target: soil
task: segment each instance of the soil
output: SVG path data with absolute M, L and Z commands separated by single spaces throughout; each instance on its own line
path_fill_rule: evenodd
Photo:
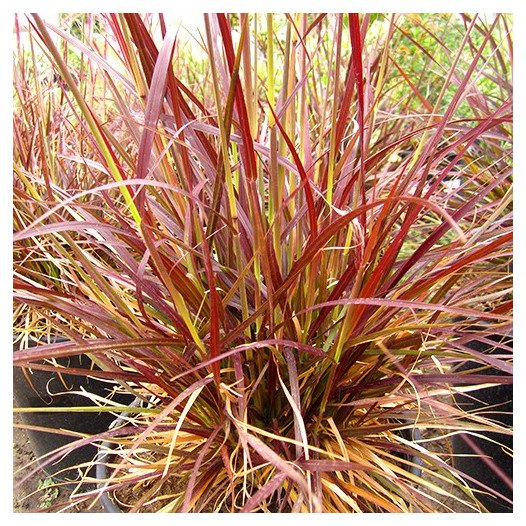
M 123 510 L 129 509 L 137 504 L 137 495 L 131 487 L 126 487 L 118 491 L 114 496 Z M 170 501 L 156 500 L 154 495 L 149 498 L 146 498 L 144 504 L 140 505 L 139 512 L 142 513 L 156 513 L 169 503 Z M 169 496 L 178 492 L 180 488 L 177 482 L 170 478 L 169 477 L 162 485 L 160 489 L 157 493 L 161 495 Z

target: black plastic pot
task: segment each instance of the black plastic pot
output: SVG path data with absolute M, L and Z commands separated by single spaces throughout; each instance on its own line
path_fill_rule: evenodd
M 38 408 L 51 406 L 64 408 L 95 405 L 89 398 L 72 392 L 83 389 L 90 393 L 106 397 L 113 387 L 112 383 L 95 379 L 89 376 L 70 375 L 51 372 L 13 367 L 13 387 L 16 406 Z M 115 418 L 113 414 L 106 412 L 32 412 L 20 414 L 23 423 L 34 426 L 74 431 L 91 435 L 106 431 Z M 44 471 L 55 479 L 66 482 L 78 480 L 80 472 L 74 467 L 80 464 L 92 461 L 97 454 L 97 448 L 93 445 L 87 445 L 73 450 L 58 460 L 44 466 Z M 39 457 L 80 438 L 33 430 L 27 430 L 34 454 Z M 91 360 L 86 355 L 57 359 L 58 363 L 64 366 L 87 369 L 93 368 Z M 129 404 L 133 397 L 125 394 L 113 396 L 113 400 L 121 404 Z M 53 342 L 68 341 L 63 339 L 57 339 Z M 39 342 L 32 342 L 31 346 L 36 346 Z M 18 346 L 14 344 L 14 351 L 18 351 Z M 93 475 L 95 470 L 91 469 L 89 474 Z M 27 377 L 31 378 L 29 383 Z
M 453 437 L 454 464 L 456 468 L 484 485 L 489 487 L 511 500 L 513 499 L 513 490 L 506 482 L 505 478 L 513 479 L 513 458 L 505 452 L 503 446 L 513 450 L 513 436 L 496 433 L 487 433 L 483 435 L 495 442 L 479 437 L 462 433 Z M 513 426 L 513 384 L 505 384 L 485 389 L 466 395 L 459 394 L 455 395 L 456 402 L 464 411 L 478 411 L 488 407 L 485 412 L 491 419 L 508 427 Z M 487 493 L 477 493 L 477 497 L 489 512 L 500 513 L 513 513 L 513 506 L 501 498 L 491 495 Z M 474 340 L 466 343 L 467 347 L 477 351 L 489 354 L 502 354 L 502 350 L 484 342 Z M 507 336 L 493 335 L 487 338 L 494 342 L 500 342 L 509 347 L 513 347 L 513 336 Z M 478 365 L 471 362 L 462 365 L 458 370 L 470 370 Z M 491 369 L 483 373 L 494 375 L 505 375 L 499 370 Z M 468 481 L 473 489 L 485 491 L 477 484 Z M 485 462 L 480 456 L 481 451 L 490 462 Z M 498 469 L 492 468 L 491 464 Z

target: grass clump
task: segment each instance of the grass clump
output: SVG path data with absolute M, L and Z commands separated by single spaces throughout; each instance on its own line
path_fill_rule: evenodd
M 508 16 L 307 14 L 206 15 L 195 49 L 181 45 L 181 31 L 162 15 L 126 14 L 64 16 L 57 25 L 36 15 L 16 18 L 14 142 L 14 181 L 15 329 L 21 338 L 47 330 L 70 338 L 71 344 L 49 344 L 15 353 L 15 365 L 42 368 L 40 360 L 85 353 L 141 402 L 118 427 L 101 436 L 115 446 L 105 489 L 143 488 L 128 510 L 137 511 L 154 500 L 162 511 L 381 512 L 448 511 L 440 498 L 443 482 L 454 482 L 462 491 L 453 497 L 475 512 L 482 507 L 460 473 L 428 445 L 446 432 L 512 432 L 483 414 L 463 412 L 450 397 L 458 389 L 475 393 L 490 383 L 511 383 L 509 347 L 490 360 L 457 343 L 467 327 L 480 327 L 476 337 L 509 331 L 511 324 L 512 169 L 511 158 L 511 23 Z M 477 372 L 459 371 L 458 364 L 470 360 L 481 364 Z M 490 367 L 506 373 L 497 377 L 487 373 Z M 415 440 L 415 430 L 429 435 Z M 87 491 L 76 498 L 95 498 Z

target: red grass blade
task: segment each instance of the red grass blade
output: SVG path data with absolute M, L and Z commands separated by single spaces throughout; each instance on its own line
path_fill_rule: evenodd
M 361 149 L 360 162 L 362 204 L 366 203 L 365 186 L 365 173 L 364 169 L 365 147 L 365 132 L 364 128 L 365 118 L 364 88 L 363 75 L 362 50 L 362 40 L 360 26 L 359 14 L 352 12 L 349 16 L 349 26 L 351 43 L 352 61 L 352 67 L 354 79 L 357 88 L 359 113 L 358 111 L 358 119 L 360 130 L 360 151 Z M 365 217 L 362 215 L 362 221 L 365 221 Z

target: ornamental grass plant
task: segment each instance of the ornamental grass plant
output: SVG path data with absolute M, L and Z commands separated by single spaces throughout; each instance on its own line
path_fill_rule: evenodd
M 23 347 L 14 354 L 14 366 L 107 379 L 108 398 L 90 397 L 104 410 L 121 416 L 118 424 L 102 434 L 80 437 L 40 462 L 45 465 L 84 443 L 104 444 L 106 476 L 95 491 L 85 464 L 73 496 L 52 509 L 68 510 L 75 502 L 96 502 L 105 491 L 126 511 L 201 512 L 447 512 L 457 502 L 474 512 L 485 510 L 478 500 L 481 491 L 506 501 L 501 490 L 478 485 L 469 474 L 460 472 L 436 444 L 462 432 L 475 437 L 494 431 L 502 440 L 513 431 L 493 417 L 502 409 L 497 404 L 469 412 L 454 402 L 455 392 L 472 397 L 496 384 L 512 384 L 512 350 L 507 343 L 496 344 L 492 355 L 474 350 L 465 343 L 510 333 L 512 324 L 512 50 L 510 15 L 205 14 L 202 31 L 191 38 L 169 16 L 130 14 L 66 14 L 53 21 L 34 15 L 17 15 L 14 22 L 14 335 Z M 87 354 L 96 367 L 92 371 L 63 367 L 57 358 Z M 130 392 L 137 400 L 129 407 L 111 401 L 115 392 Z M 67 343 L 45 343 L 49 335 L 67 338 Z M 492 459 L 485 459 L 486 468 L 500 472 Z M 510 477 L 500 473 L 503 488 L 511 485 Z M 25 478 L 37 472 L 37 464 L 27 467 Z M 123 502 L 127 487 L 135 497 Z M 27 349 L 29 339 L 42 343 Z

